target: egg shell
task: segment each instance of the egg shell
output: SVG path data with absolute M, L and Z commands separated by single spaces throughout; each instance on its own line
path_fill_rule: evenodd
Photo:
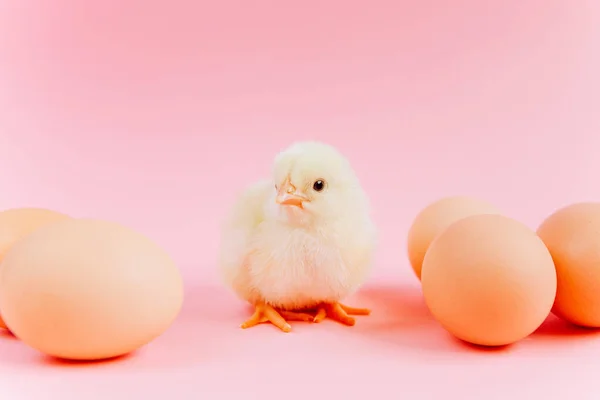
M 549 251 L 535 232 L 520 222 L 504 216 L 487 214 L 467 217 L 452 224 L 433 241 L 424 259 L 422 273 L 422 288 L 426 303 L 432 314 L 446 330 L 458 338 L 477 345 L 490 346 L 506 345 L 519 341 L 534 332 L 549 315 L 556 294 L 557 280 L 554 265 Z
M 39 228 L 51 223 L 68 218 L 70 217 L 66 215 L 52 210 L 41 208 L 15 208 L 0 212 L 0 263 L 1 263 L 5 253 L 18 241 Z M 7 329 L 7 328 L 0 314 L 0 328 Z
M 472 215 L 485 214 L 501 214 L 501 211 L 493 205 L 485 201 L 479 199 L 463 196 L 454 196 L 440 199 L 432 203 L 422 210 L 416 217 L 409 230 L 407 243 L 408 257 L 412 268 L 417 278 L 421 279 L 421 270 L 424 257 L 432 241 L 444 230 L 453 223 L 461 219 Z
M 559 209 L 545 219 L 538 228 L 537 232 L 548 248 L 553 258 L 556 267 L 558 282 L 556 299 L 552 310 L 555 315 L 576 325 L 593 328 L 600 328 L 600 203 L 588 202 L 573 204 Z
M 132 352 L 159 336 L 172 324 L 181 309 L 183 300 L 183 285 L 180 273 L 168 254 L 144 235 L 113 222 L 84 219 L 68 219 L 40 228 L 17 243 L 6 254 L 0 276 L 0 301 L 6 323 L 12 332 L 26 344 L 48 355 L 72 360 L 93 360 L 111 358 Z

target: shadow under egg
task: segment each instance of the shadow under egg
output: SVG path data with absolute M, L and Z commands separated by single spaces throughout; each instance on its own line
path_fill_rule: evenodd
M 127 354 L 103 359 L 89 360 L 78 360 L 66 359 L 43 354 L 41 357 L 41 361 L 44 365 L 54 367 L 61 367 L 68 368 L 72 367 L 76 368 L 89 367 L 95 367 L 118 363 L 126 361 L 134 357 L 136 352 L 132 352 Z
M 11 331 L 3 329 L 0 329 L 0 336 L 2 339 L 13 340 L 18 340 L 18 339 Z
M 596 335 L 600 335 L 600 328 L 583 327 L 581 326 L 575 325 L 552 314 L 550 314 L 544 323 L 531 335 L 535 337 L 556 338 L 562 338 L 566 336 L 573 338 L 574 337 L 588 337 Z
M 511 351 L 519 342 L 512 343 L 503 345 L 489 346 L 471 343 L 455 337 L 449 333 L 448 334 L 456 343 L 465 349 L 470 350 L 475 352 L 488 353 L 506 353 Z

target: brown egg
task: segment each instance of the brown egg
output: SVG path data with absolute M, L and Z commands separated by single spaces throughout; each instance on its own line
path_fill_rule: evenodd
M 132 352 L 162 334 L 172 323 L 181 309 L 183 300 L 183 287 L 180 273 L 167 253 L 146 237 L 132 230 L 112 222 L 83 219 L 69 219 L 40 228 L 14 245 L 6 255 L 0 275 L 0 301 L 6 323 L 14 334 L 26 344 L 48 355 L 69 359 L 90 360 L 110 358 Z
M 408 255 L 410 263 L 417 277 L 421 279 L 421 271 L 423 259 L 433 239 L 451 224 L 461 219 L 472 215 L 483 214 L 500 214 L 500 212 L 496 207 L 489 203 L 478 199 L 460 196 L 454 196 L 441 199 L 431 204 L 425 208 L 417 215 L 410 228 L 408 235 Z
M 542 241 L 532 230 L 518 221 L 499 215 L 475 215 L 455 222 L 433 241 L 424 259 L 422 273 L 422 288 L 427 305 L 434 316 L 446 330 L 458 338 L 477 345 L 494 346 L 511 344 L 529 335 L 539 327 L 549 314 L 556 294 L 557 278 L 551 255 Z
M 600 327 L 600 203 L 593 203 L 578 203 L 559 209 L 542 222 L 537 231 L 551 253 L 556 267 L 558 282 L 556 299 L 552 310 L 554 314 L 565 320 L 577 325 L 596 328 Z
M 16 208 L 0 212 L 0 264 L 4 255 L 16 242 L 41 227 L 46 225 L 69 217 L 67 215 L 51 210 L 39 208 Z M 0 328 L 6 329 L 6 326 L 0 315 Z

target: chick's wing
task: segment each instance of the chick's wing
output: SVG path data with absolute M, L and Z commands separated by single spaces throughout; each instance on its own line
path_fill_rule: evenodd
M 261 181 L 254 184 L 249 187 L 239 195 L 234 204 L 223 227 L 221 241 L 219 259 L 219 267 L 226 283 L 231 283 L 241 271 L 247 250 L 247 243 L 256 227 L 264 220 L 265 214 L 265 205 L 268 198 L 273 192 L 273 188 L 271 182 L 267 181 Z

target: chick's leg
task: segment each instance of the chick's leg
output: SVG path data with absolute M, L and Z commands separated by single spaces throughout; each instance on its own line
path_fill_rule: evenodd
M 284 311 L 280 310 L 279 312 L 280 314 L 285 320 L 290 321 L 296 321 L 311 322 L 314 320 L 314 316 L 310 314 L 302 312 L 288 311 Z
M 291 327 L 287 321 L 306 321 L 308 322 L 313 321 L 314 317 L 309 314 L 299 312 L 285 311 L 278 311 L 268 304 L 261 304 L 263 303 L 255 305 L 255 311 L 251 318 L 244 322 L 241 326 L 242 329 L 246 329 L 262 323 L 270 322 L 271 323 L 284 332 L 291 332 Z
M 329 303 L 327 304 L 323 304 L 317 307 L 317 312 L 312 321 L 316 323 L 320 322 L 326 318 L 332 319 L 345 325 L 352 326 L 355 324 L 355 319 L 350 315 L 370 315 L 370 309 L 357 308 L 346 306 L 340 303 Z

